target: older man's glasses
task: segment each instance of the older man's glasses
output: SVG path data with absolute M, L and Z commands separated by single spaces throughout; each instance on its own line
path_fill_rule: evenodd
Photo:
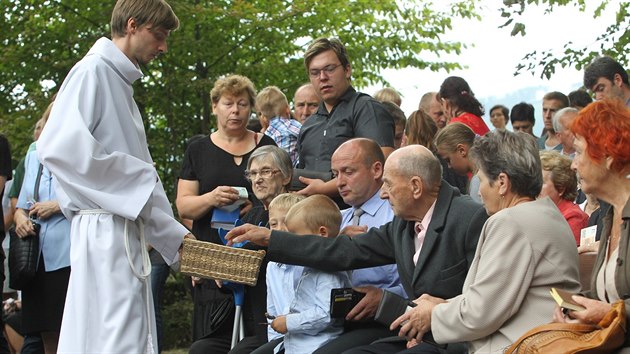
M 262 178 L 266 179 L 271 177 L 277 173 L 281 171 L 280 170 L 274 169 L 263 169 L 259 171 L 257 170 L 246 170 L 244 173 L 246 179 L 250 181 L 256 180 L 259 176 Z
M 320 77 L 321 73 L 324 72 L 327 76 L 332 74 L 337 68 L 341 66 L 341 64 L 333 65 L 332 64 L 320 69 L 309 69 L 309 75 L 314 78 Z

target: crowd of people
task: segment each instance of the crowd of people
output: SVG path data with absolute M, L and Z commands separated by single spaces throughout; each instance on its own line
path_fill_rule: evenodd
M 485 110 L 464 78 L 451 76 L 419 98 L 418 109 L 406 118 L 398 91 L 387 86 L 372 97 L 352 87 L 352 65 L 343 42 L 333 37 L 313 40 L 303 55 L 307 81 L 297 89 L 291 104 L 280 87 L 268 86 L 258 91 L 250 79 L 236 73 L 218 78 L 209 94 L 217 124 L 212 134 L 192 137 L 187 144 L 178 181 L 175 218 L 151 158 L 140 114 L 133 97 L 132 83 L 143 75 L 139 67 L 167 50 L 167 38 L 180 21 L 165 0 L 118 0 L 111 17 L 112 39 L 101 38 L 73 68 L 35 129 L 35 142 L 13 172 L 7 138 L 0 136 L 0 190 L 8 189 L 2 229 L 13 225 L 19 237 L 40 237 L 40 250 L 36 276 L 21 292 L 20 317 L 7 316 L 0 352 L 155 353 L 162 351 L 161 290 L 172 264 L 178 262 L 185 237 L 222 245 L 225 241 L 217 223 L 236 226 L 226 235 L 228 244 L 244 243 L 243 248 L 267 251 L 255 286 L 245 286 L 241 324 L 236 316 L 234 290 L 219 280 L 189 277 L 193 308 L 191 353 L 318 353 L 501 353 L 527 331 L 546 322 L 598 324 L 617 301 L 625 301 L 627 320 L 630 313 L 630 148 L 630 85 L 627 71 L 611 57 L 600 56 L 584 69 L 583 89 L 566 94 L 554 90 L 544 95 L 541 110 L 545 127 L 538 138 L 533 131 L 536 107 L 524 101 L 510 108 L 498 103 L 488 111 L 492 132 L 483 119 Z M 376 312 L 390 293 L 415 305 L 385 325 Z M 333 289 L 351 289 L 356 302 L 340 316 L 330 314 Z M 548 293 L 552 287 L 570 292 L 583 311 L 562 311 Z M 598 252 L 589 284 L 580 278 L 580 253 Z M 619 351 L 630 352 L 629 335 Z

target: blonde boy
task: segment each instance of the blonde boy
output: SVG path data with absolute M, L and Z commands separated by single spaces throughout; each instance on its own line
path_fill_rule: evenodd
M 301 125 L 298 121 L 291 119 L 289 103 L 283 92 L 277 86 L 268 86 L 260 91 L 256 98 L 256 111 L 262 127 L 262 131 L 274 140 L 278 146 L 288 152 L 294 165 L 296 167 L 298 158 L 297 143 Z
M 270 261 L 267 265 L 266 275 L 267 295 L 267 314 L 271 317 L 275 317 L 289 312 L 290 301 L 293 300 L 295 288 L 302 273 L 303 267 Z M 287 231 L 285 220 L 287 212 L 292 206 L 305 199 L 305 196 L 293 193 L 286 193 L 276 196 L 268 206 L 269 214 L 269 229 L 274 230 Z M 283 334 L 276 332 L 270 325 L 267 332 L 270 349 L 275 347 L 282 342 Z
M 285 334 L 284 339 L 285 353 L 310 353 L 341 334 L 343 330 L 343 323 L 341 319 L 331 319 L 329 311 L 331 289 L 351 287 L 350 276 L 349 272 L 337 272 L 329 273 L 304 266 L 296 286 L 293 298 L 289 304 L 288 312 L 275 318 L 270 326 L 277 332 Z M 285 219 L 286 230 L 295 234 L 308 235 L 319 235 L 323 237 L 335 237 L 339 233 L 341 222 L 341 214 L 336 204 L 329 198 L 323 195 L 313 195 L 297 203 L 290 208 Z
M 275 197 L 271 202 L 268 207 L 269 211 L 269 229 L 274 230 L 287 231 L 285 222 L 287 214 L 290 208 L 307 197 L 303 195 L 292 193 L 284 193 Z

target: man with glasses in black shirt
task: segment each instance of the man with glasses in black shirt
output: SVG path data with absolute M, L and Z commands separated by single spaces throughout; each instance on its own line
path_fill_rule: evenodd
M 393 150 L 395 124 L 393 118 L 381 104 L 368 95 L 355 91 L 350 82 L 352 70 L 345 47 L 338 39 L 318 38 L 310 45 L 305 54 L 305 64 L 311 82 L 321 100 L 317 113 L 311 116 L 302 127 L 298 140 L 299 168 L 320 172 L 329 172 L 331 168 L 331 155 L 344 142 L 356 137 L 370 138 L 378 143 L 387 157 Z M 307 186 L 298 193 L 308 195 L 323 194 L 333 197 L 339 196 L 334 180 L 326 182 L 321 180 L 299 177 Z

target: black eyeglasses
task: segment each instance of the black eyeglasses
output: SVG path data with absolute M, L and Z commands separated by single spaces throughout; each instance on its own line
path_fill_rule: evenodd
M 244 173 L 246 179 L 250 181 L 254 180 L 259 176 L 264 179 L 269 178 L 279 172 L 280 172 L 280 170 L 274 169 L 263 169 L 259 171 L 255 170 L 246 170 Z
M 315 78 L 320 77 L 321 73 L 324 72 L 327 76 L 332 74 L 338 67 L 343 66 L 340 64 L 334 65 L 330 64 L 332 65 L 328 65 L 321 69 L 309 69 L 309 74 L 310 76 Z

